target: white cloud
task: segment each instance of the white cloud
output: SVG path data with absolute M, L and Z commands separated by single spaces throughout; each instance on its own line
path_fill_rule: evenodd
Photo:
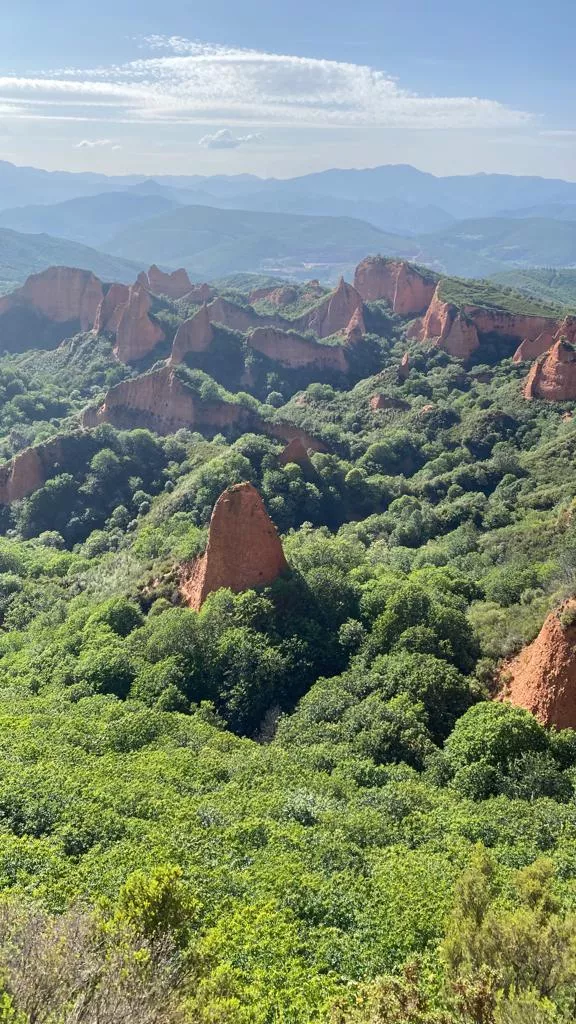
M 0 76 L 0 104 L 7 105 L 12 117 L 57 117 L 101 122 L 226 123 L 238 125 L 343 125 L 402 126 L 424 129 L 513 127 L 531 122 L 531 116 L 493 100 L 472 97 L 430 97 L 410 93 L 385 73 L 368 66 L 321 59 L 258 52 L 186 40 L 179 37 L 152 36 L 143 41 L 150 55 L 125 64 L 89 69 L 70 68 L 34 77 Z
M 236 136 L 228 129 L 222 129 L 212 134 L 208 134 L 202 137 L 199 141 L 199 145 L 205 148 L 216 149 L 234 149 L 244 144 L 261 139 L 262 137 L 261 133 L 251 133 L 241 136 Z
M 82 149 L 86 148 L 90 149 L 102 147 L 109 147 L 113 150 L 118 150 L 122 148 L 119 145 L 115 144 L 109 139 L 83 139 L 75 145 L 75 148 Z

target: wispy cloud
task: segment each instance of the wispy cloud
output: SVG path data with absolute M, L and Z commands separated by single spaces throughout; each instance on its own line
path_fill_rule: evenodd
M 260 52 L 186 40 L 180 37 L 151 36 L 141 41 L 148 55 L 128 63 L 88 69 L 70 68 L 33 77 L 0 76 L 0 105 L 5 108 L 4 116 L 118 121 L 194 123 L 224 123 L 240 125 L 349 125 L 404 126 L 426 129 L 485 127 L 512 127 L 530 122 L 531 116 L 493 100 L 476 97 L 421 96 L 404 89 L 391 76 L 366 65 Z M 232 148 L 224 142 L 219 148 Z
M 108 139 L 84 139 L 75 144 L 75 148 L 82 149 L 91 149 L 103 147 L 109 147 L 113 150 L 117 150 L 121 149 L 120 145 L 114 144 L 112 140 Z
M 216 149 L 234 149 L 244 144 L 256 141 L 262 138 L 262 133 L 251 133 L 241 136 L 235 136 L 230 129 L 222 129 L 212 134 L 208 134 L 202 137 L 199 141 L 199 145 L 205 148 Z

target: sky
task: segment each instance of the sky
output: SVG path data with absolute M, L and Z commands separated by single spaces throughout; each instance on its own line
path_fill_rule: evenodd
M 192 0 L 101 0 L 90 6 L 71 0 L 2 0 L 0 12 L 0 159 L 50 169 L 111 173 L 178 174 L 250 173 L 284 178 L 332 167 L 364 167 L 387 163 L 409 163 L 436 174 L 495 172 L 576 179 L 576 76 L 573 58 L 576 12 L 574 0 L 483 0 L 482 5 L 460 0 L 289 0 Z

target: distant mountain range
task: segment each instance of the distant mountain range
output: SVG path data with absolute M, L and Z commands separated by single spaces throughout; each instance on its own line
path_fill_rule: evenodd
M 21 283 L 27 276 L 45 269 L 50 266 L 69 266 L 90 270 L 104 281 L 118 281 L 130 283 L 145 265 L 139 261 L 133 262 L 107 254 L 77 243 L 44 235 L 21 234 L 7 229 L 0 228 L 0 291 L 5 291 L 8 285 Z
M 291 179 L 265 179 L 250 175 L 115 176 L 46 171 L 0 162 L 0 228 L 22 233 L 22 254 L 18 256 L 13 235 L 7 234 L 0 247 L 0 280 L 20 280 L 21 269 L 42 268 L 49 253 L 62 251 L 59 261 L 93 267 L 96 259 L 122 260 L 123 272 L 99 270 L 100 277 L 127 280 L 127 268 L 155 261 L 168 268 L 182 265 L 197 279 L 246 272 L 330 279 L 349 272 L 358 259 L 369 252 L 396 255 L 426 264 L 443 273 L 490 278 L 505 271 L 542 267 L 576 267 L 576 183 L 556 179 L 486 174 L 438 177 L 401 164 L 362 170 L 330 170 Z M 68 242 L 90 247 L 91 255 L 66 248 Z

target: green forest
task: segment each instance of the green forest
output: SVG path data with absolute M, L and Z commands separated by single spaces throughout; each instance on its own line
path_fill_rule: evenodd
M 321 442 L 304 465 L 282 462 L 283 442 L 259 432 L 178 430 L 163 437 L 146 429 L 80 428 L 78 414 L 115 384 L 157 364 L 131 368 L 114 360 L 110 337 L 79 334 L 51 352 L 33 346 L 0 358 L 0 452 L 6 461 L 30 445 L 60 437 L 60 461 L 51 476 L 28 496 L 0 509 L 0 1019 L 5 1024 L 565 1024 L 576 1020 L 576 730 L 547 730 L 526 710 L 493 700 L 502 664 L 536 637 L 548 612 L 576 592 L 576 426 L 570 402 L 525 401 L 521 390 L 528 368 L 489 336 L 468 364 L 406 337 L 406 324 L 381 301 L 365 306 L 367 336 L 345 379 L 253 361 L 252 385 L 241 386 L 246 357 L 242 336 L 222 328 L 213 353 L 177 371 L 197 397 L 242 402 L 269 423 L 280 415 Z M 178 573 L 204 551 L 212 509 L 225 489 L 244 480 L 256 486 L 282 539 L 289 570 L 268 587 L 236 593 L 217 589 L 196 613 L 182 601 Z M 163 298 L 153 313 L 171 334 L 190 310 Z M 483 283 L 469 293 L 491 304 L 496 286 Z M 507 309 L 523 301 L 507 288 Z M 225 294 L 246 305 L 247 297 L 224 287 Z M 410 370 L 398 373 L 406 351 Z

